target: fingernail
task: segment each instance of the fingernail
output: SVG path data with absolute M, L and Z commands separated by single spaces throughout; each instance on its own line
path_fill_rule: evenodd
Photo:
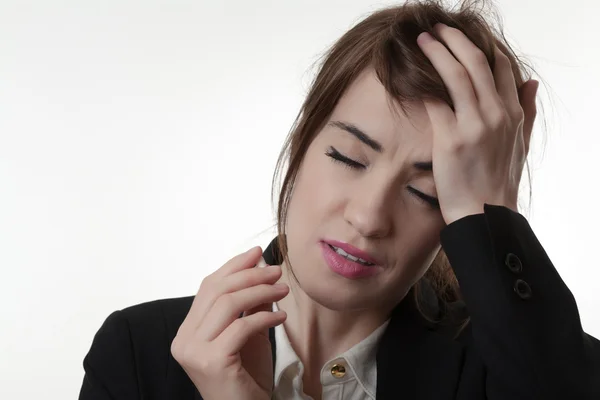
M 274 287 L 279 290 L 283 290 L 288 288 L 287 284 L 283 283 L 278 283 L 274 284 Z
M 263 268 L 267 267 L 267 263 L 265 261 L 263 257 L 261 257 L 256 265 L 257 268 Z
M 265 267 L 265 271 L 266 270 L 269 272 L 274 272 L 278 270 L 279 270 L 280 266 L 278 265 L 269 265 Z
M 434 41 L 435 39 L 434 37 L 427 32 L 423 32 L 418 36 L 417 41 L 421 44 L 426 44 Z

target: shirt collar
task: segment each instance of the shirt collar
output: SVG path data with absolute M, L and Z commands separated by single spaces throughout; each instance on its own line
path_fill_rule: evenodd
M 324 364 L 323 368 L 327 368 L 336 361 L 343 359 L 367 394 L 374 399 L 376 394 L 377 377 L 376 362 L 377 348 L 380 340 L 390 320 L 387 320 L 368 336 L 360 342 L 354 346 L 338 356 L 333 358 Z M 274 384 L 276 388 L 279 385 L 282 378 L 288 372 L 295 376 L 304 374 L 304 367 L 301 361 L 293 349 L 282 323 L 275 327 L 276 354 L 274 372 Z M 274 302 L 273 307 L 274 311 L 279 310 Z
M 338 357 L 345 359 L 350 369 L 352 370 L 358 381 L 368 395 L 375 399 L 376 393 L 377 375 L 376 358 L 377 350 L 379 342 L 389 323 L 389 320 L 387 320 L 368 336 L 360 342 Z
M 283 375 L 286 371 L 292 367 L 298 368 L 300 374 L 303 374 L 303 366 L 299 358 L 293 349 L 284 328 L 283 323 L 274 327 L 275 335 L 276 351 L 274 371 L 274 387 L 278 386 Z M 273 312 L 278 310 L 277 304 L 273 302 Z

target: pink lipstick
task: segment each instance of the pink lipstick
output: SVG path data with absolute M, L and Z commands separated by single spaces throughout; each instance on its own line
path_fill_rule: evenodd
M 349 279 L 358 279 L 372 276 L 378 273 L 383 269 L 381 265 L 373 256 L 368 253 L 346 243 L 332 240 L 320 241 L 322 253 L 326 263 L 332 271 Z

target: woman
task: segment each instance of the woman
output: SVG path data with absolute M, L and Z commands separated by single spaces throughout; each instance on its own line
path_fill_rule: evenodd
M 451 12 L 434 2 L 419 2 L 383 10 L 368 17 L 345 34 L 327 54 L 285 146 L 278 168 L 288 163 L 278 204 L 278 236 L 263 253 L 258 247 L 237 256 L 204 279 L 195 298 L 168 299 L 136 306 L 112 314 L 97 334 L 84 363 L 86 372 L 80 399 L 375 399 L 600 399 L 600 343 L 582 331 L 576 303 L 525 220 L 517 211 L 517 194 L 536 113 L 535 101 L 538 82 L 525 79 L 525 68 L 472 7 Z M 269 267 L 257 268 L 262 256 Z

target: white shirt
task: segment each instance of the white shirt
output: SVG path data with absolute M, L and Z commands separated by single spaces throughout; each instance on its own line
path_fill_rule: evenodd
M 377 379 L 376 362 L 377 345 L 389 322 L 389 319 L 367 337 L 347 351 L 325 363 L 320 371 L 320 379 L 322 386 L 322 400 L 375 400 Z M 291 345 L 282 323 L 275 327 L 276 356 L 273 399 L 278 400 L 313 400 L 303 392 L 303 377 L 304 367 Z M 274 302 L 273 310 L 277 310 L 277 306 Z

